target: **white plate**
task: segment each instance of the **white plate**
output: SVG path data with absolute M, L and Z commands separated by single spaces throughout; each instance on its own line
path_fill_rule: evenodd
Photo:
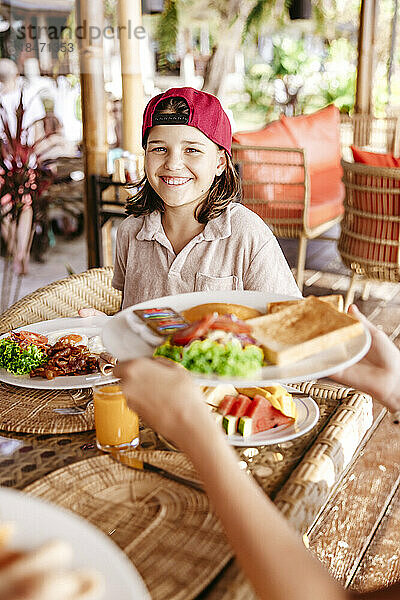
M 301 436 L 308 432 L 314 427 L 318 420 L 319 416 L 319 407 L 311 397 L 305 398 L 295 398 L 296 390 L 288 387 L 286 388 L 293 394 L 293 398 L 297 408 L 298 416 L 295 423 L 290 425 L 282 425 L 278 427 L 246 437 L 236 434 L 230 436 L 226 436 L 227 441 L 233 446 L 244 447 L 254 447 L 281 443 L 289 441 Z
M 71 389 L 90 388 L 94 383 L 118 381 L 117 379 L 109 376 L 104 376 L 99 373 L 94 373 L 89 375 L 69 376 L 57 377 L 52 380 L 37 377 L 31 378 L 27 375 L 14 375 L 0 367 L 0 381 L 16 386 L 38 389 Z M 95 317 L 77 318 L 62 318 L 40 322 L 18 328 L 14 331 L 25 330 L 46 335 L 52 332 L 68 329 L 76 330 L 76 333 L 86 334 L 89 337 L 100 335 L 105 324 L 111 318 L 106 316 L 93 316 Z M 0 337 L 8 337 L 8 333 Z
M 56 539 L 62 539 L 71 545 L 73 549 L 73 568 L 94 568 L 103 574 L 106 582 L 106 592 L 103 600 L 110 600 L 114 598 L 120 600 L 150 600 L 150 597 L 140 576 L 130 561 L 114 542 L 95 527 L 85 520 L 71 512 L 29 495 L 6 488 L 0 488 L 0 521 L 15 522 L 15 530 L 10 547 L 20 548 L 29 550 L 49 540 Z
M 126 323 L 126 315 L 133 310 L 139 308 L 162 307 L 170 307 L 179 311 L 204 303 L 225 302 L 246 305 L 265 312 L 267 303 L 277 301 L 294 299 L 287 296 L 250 291 L 230 291 L 210 292 L 206 291 L 163 297 L 144 302 L 128 308 L 118 313 L 109 319 L 105 325 L 102 332 L 103 342 L 108 351 L 119 360 L 126 360 L 143 356 L 151 356 L 154 349 L 131 331 Z M 214 386 L 221 382 L 230 383 L 244 387 L 264 385 L 275 382 L 283 382 L 292 383 L 325 377 L 351 365 L 359 361 L 366 353 L 370 347 L 371 339 L 369 332 L 365 330 L 363 334 L 303 360 L 283 366 L 266 366 L 261 369 L 260 376 L 248 380 L 235 378 L 215 376 L 204 376 L 192 373 L 198 383 L 202 385 Z

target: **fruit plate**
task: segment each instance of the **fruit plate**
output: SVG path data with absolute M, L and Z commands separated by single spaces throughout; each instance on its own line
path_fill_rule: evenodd
M 228 443 L 233 446 L 244 447 L 255 447 L 283 443 L 299 437 L 310 431 L 318 421 L 319 415 L 319 408 L 315 401 L 310 397 L 296 397 L 296 390 L 289 387 L 285 386 L 292 395 L 297 408 L 298 415 L 295 424 L 283 425 L 249 436 L 244 437 L 237 433 L 233 435 L 226 436 Z
M 106 322 L 102 332 L 103 343 L 108 351 L 119 360 L 126 360 L 146 356 L 152 356 L 154 348 L 139 335 L 130 329 L 129 322 L 133 310 L 140 308 L 170 307 L 178 312 L 201 304 L 219 302 L 239 304 L 255 308 L 265 313 L 267 303 L 295 299 L 288 296 L 252 291 L 227 291 L 211 292 L 207 291 L 162 297 L 144 302 L 128 308 L 116 314 Z M 299 361 L 283 366 L 269 365 L 262 368 L 258 377 L 254 377 L 247 379 L 192 373 L 196 381 L 202 386 L 215 386 L 222 382 L 231 383 L 239 387 L 246 387 L 266 385 L 273 383 L 292 383 L 317 379 L 328 376 L 357 362 L 366 354 L 372 341 L 369 333 L 365 328 L 363 334 L 337 345 L 317 354 Z

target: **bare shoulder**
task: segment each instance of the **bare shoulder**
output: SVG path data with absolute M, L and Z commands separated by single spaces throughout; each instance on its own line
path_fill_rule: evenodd
M 263 236 L 264 240 L 274 237 L 272 231 L 264 221 L 254 212 L 242 204 L 238 203 L 233 203 L 230 208 L 231 214 L 231 220 L 232 230 L 237 232 L 238 230 L 244 237 Z

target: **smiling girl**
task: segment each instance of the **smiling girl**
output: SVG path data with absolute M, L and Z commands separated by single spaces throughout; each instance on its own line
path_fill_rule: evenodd
M 145 176 L 139 184 L 139 191 L 128 201 L 126 211 L 129 217 L 118 227 L 113 286 L 123 292 L 122 308 L 150 299 L 166 295 L 208 290 L 254 290 L 291 295 L 299 297 L 300 293 L 280 248 L 270 229 L 256 214 L 237 202 L 240 190 L 240 181 L 231 161 L 231 130 L 229 119 L 215 96 L 189 88 L 173 88 L 153 98 L 146 107 L 143 120 L 142 141 L 145 152 Z

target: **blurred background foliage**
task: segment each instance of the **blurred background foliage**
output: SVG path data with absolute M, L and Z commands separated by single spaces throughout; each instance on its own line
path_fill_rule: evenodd
M 176 60 L 178 47 L 184 38 L 185 51 L 191 50 L 195 56 L 198 49 L 199 30 L 206 19 L 210 46 L 209 66 L 205 68 L 205 90 L 222 95 L 223 80 L 226 75 L 229 56 L 240 50 L 244 56 L 243 87 L 232 94 L 228 102 L 238 124 L 252 128 L 274 119 L 282 112 L 290 115 L 311 112 L 332 102 L 343 112 L 351 112 L 354 108 L 360 0 L 312 0 L 312 18 L 308 21 L 290 21 L 287 8 L 290 0 L 166 0 L 164 13 L 157 17 L 155 32 L 155 43 L 159 53 L 167 66 Z M 395 42 L 392 61 L 391 96 L 388 97 L 388 71 L 395 0 L 380 0 L 376 41 L 376 74 L 374 78 L 374 111 L 377 116 L 384 116 L 388 103 L 400 106 L 400 62 L 399 39 Z M 214 78 L 211 82 L 208 77 L 211 65 Z

